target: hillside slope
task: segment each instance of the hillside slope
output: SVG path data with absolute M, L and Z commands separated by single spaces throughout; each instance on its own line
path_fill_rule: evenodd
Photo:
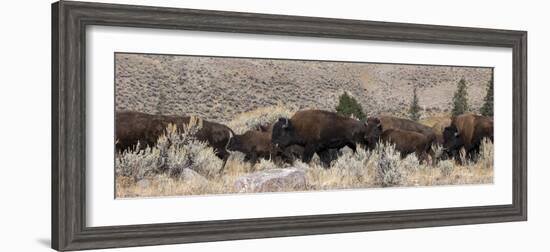
M 197 115 L 205 119 L 223 122 L 229 121 L 237 114 L 266 106 L 279 104 L 300 109 L 307 108 L 334 109 L 342 92 L 347 91 L 357 98 L 369 115 L 384 113 L 399 115 L 405 114 L 412 95 L 412 90 L 416 85 L 424 116 L 450 110 L 450 102 L 459 80 L 463 78 L 467 81 L 470 106 L 476 112 L 482 104 L 487 82 L 493 73 L 490 68 L 382 64 L 258 59 L 131 54 L 118 53 L 115 55 L 116 69 L 116 109 L 165 114 Z

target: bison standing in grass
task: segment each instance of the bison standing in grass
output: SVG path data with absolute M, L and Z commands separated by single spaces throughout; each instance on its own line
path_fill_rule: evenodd
M 436 134 L 431 128 L 422 124 L 406 119 L 389 116 L 381 116 L 379 117 L 372 117 L 367 119 L 367 126 L 369 134 L 369 139 L 374 139 L 379 140 L 385 143 L 389 143 L 395 145 L 396 150 L 400 151 L 402 159 L 410 153 L 415 153 L 420 160 L 427 160 L 428 155 L 432 155 L 432 162 L 435 161 L 435 154 L 431 147 L 436 141 Z M 370 143 L 369 148 L 374 148 L 374 146 Z
M 253 164 L 257 162 L 259 158 L 275 160 L 273 161 L 292 163 L 297 158 L 301 158 L 303 153 L 303 147 L 296 145 L 290 146 L 283 150 L 275 149 L 271 141 L 273 124 L 269 125 L 263 125 L 259 126 L 254 130 L 250 130 L 241 135 L 235 135 L 231 140 L 227 149 L 230 151 L 238 151 L 245 154 L 245 161 L 249 161 Z
M 249 161 L 253 164 L 257 162 L 258 158 L 262 158 L 267 159 L 271 158 L 273 154 L 273 150 L 271 140 L 271 132 L 265 132 L 258 130 L 250 130 L 241 135 L 235 135 L 231 140 L 229 145 L 227 149 L 230 151 L 237 151 L 242 152 L 245 156 L 245 161 Z
M 432 141 L 425 135 L 417 132 L 397 129 L 390 129 L 383 131 L 380 140 L 385 143 L 390 143 L 395 145 L 396 150 L 400 152 L 401 158 L 404 158 L 411 153 L 415 153 L 419 160 L 420 161 L 426 161 L 431 147 Z
M 433 129 L 427 126 L 417 122 L 411 120 L 390 116 L 380 116 L 379 118 L 381 126 L 382 126 L 383 130 L 394 129 L 416 132 L 422 134 L 426 136 L 430 142 L 435 143 L 436 139 L 436 135 Z
M 184 129 L 184 125 L 188 125 L 190 121 L 190 117 L 186 116 L 178 116 L 156 115 L 138 112 L 126 111 L 128 112 L 116 112 L 115 120 L 116 142 L 116 150 L 120 152 L 131 148 L 139 143 L 141 148 L 148 146 L 154 146 L 157 142 L 158 138 L 164 134 L 167 127 L 171 124 L 176 126 L 178 131 L 182 132 Z M 202 126 L 197 132 L 195 136 L 197 140 L 205 142 L 214 149 L 216 156 L 223 160 L 223 166 L 229 157 L 229 153 L 226 148 L 234 134 L 232 130 L 226 126 L 218 123 L 202 120 Z
M 350 148 L 355 152 L 357 143 L 368 144 L 366 123 L 354 119 L 342 116 L 332 112 L 317 110 L 304 110 L 296 112 L 291 118 L 281 118 L 273 125 L 272 134 L 272 142 L 277 149 L 284 149 L 292 145 L 299 145 L 304 147 L 304 151 L 302 157 L 302 161 L 306 163 L 310 162 L 314 154 L 317 153 L 323 163 L 328 167 L 332 160 L 331 149 L 338 150 L 346 146 Z
M 479 115 L 471 114 L 463 114 L 452 118 L 451 125 L 445 128 L 444 141 L 444 147 L 456 153 L 462 148 L 465 149 L 467 157 L 475 161 L 477 157 L 481 143 L 484 138 L 487 138 L 493 142 L 493 121 L 491 118 Z

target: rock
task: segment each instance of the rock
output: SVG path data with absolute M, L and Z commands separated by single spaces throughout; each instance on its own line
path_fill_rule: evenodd
M 284 191 L 305 190 L 306 186 L 306 175 L 304 170 L 295 168 L 286 168 L 282 169 L 273 169 L 262 171 L 239 177 L 234 184 L 236 191 L 241 193 L 260 192 L 275 192 Z
M 189 168 L 184 168 L 181 173 L 180 176 L 181 179 L 186 182 L 191 182 L 191 181 L 198 184 L 202 184 L 206 185 L 208 182 L 208 180 L 203 176 L 193 170 Z

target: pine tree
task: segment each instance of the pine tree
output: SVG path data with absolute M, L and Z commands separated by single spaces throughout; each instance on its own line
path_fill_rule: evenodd
M 453 102 L 452 114 L 455 115 L 459 115 L 464 113 L 468 111 L 468 107 L 467 88 L 466 82 L 463 78 L 458 82 L 456 93 L 455 91 L 452 103 Z
M 356 118 L 360 120 L 364 120 L 366 116 L 363 111 L 362 107 L 356 99 L 348 94 L 349 93 L 345 92 L 339 97 L 339 102 L 336 108 L 337 113 L 348 117 L 353 115 Z
M 413 99 L 410 105 L 409 112 L 410 119 L 414 121 L 418 121 L 420 117 L 420 110 L 419 101 L 417 95 L 417 91 L 416 86 L 413 90 Z
M 487 91 L 486 95 L 484 99 L 484 103 L 480 110 L 480 113 L 485 116 L 493 116 L 493 96 L 494 98 L 493 91 L 493 78 L 491 75 L 491 79 L 488 81 L 487 86 Z

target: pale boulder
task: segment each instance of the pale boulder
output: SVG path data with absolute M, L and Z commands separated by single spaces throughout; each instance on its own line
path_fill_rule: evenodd
M 285 168 L 283 169 L 271 169 L 257 172 L 247 175 L 239 177 L 235 183 L 235 187 L 236 191 L 241 193 L 260 192 L 272 192 L 287 191 L 306 190 L 306 174 L 302 169 L 290 168 Z

